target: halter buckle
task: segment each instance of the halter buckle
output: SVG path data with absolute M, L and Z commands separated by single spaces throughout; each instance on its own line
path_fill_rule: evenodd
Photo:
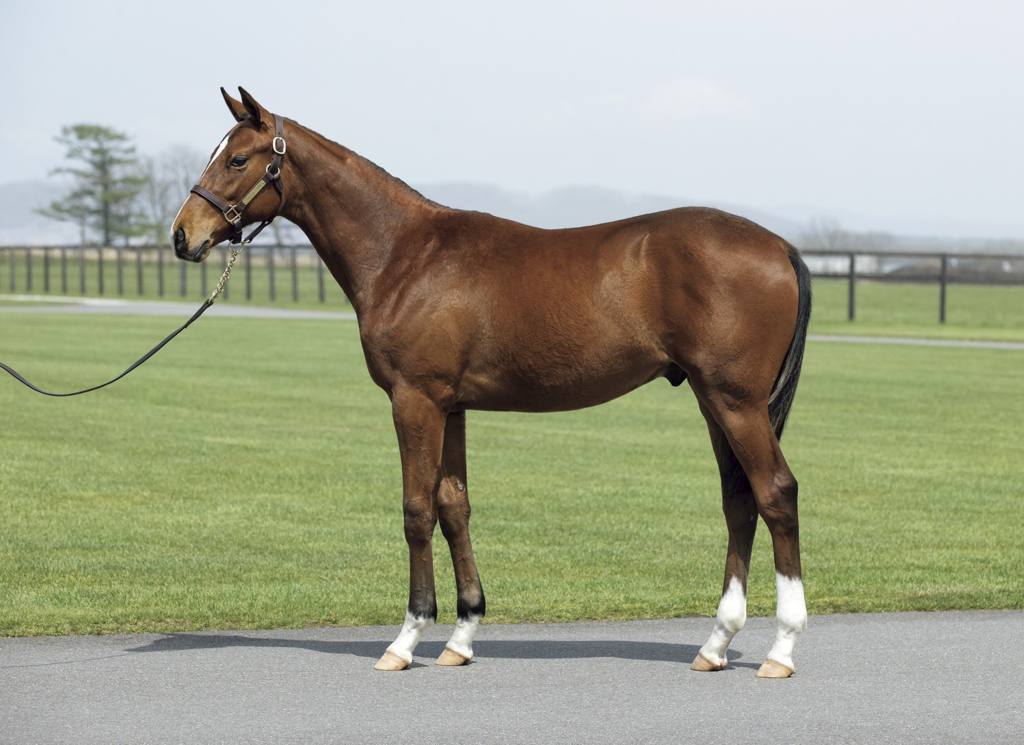
M 236 206 L 232 206 L 223 212 L 223 215 L 229 223 L 236 226 L 241 220 L 242 215 Z
M 275 168 L 273 163 L 268 163 L 266 168 L 266 172 L 267 176 L 270 180 L 276 180 L 280 176 L 281 172 L 280 167 Z
M 283 137 L 278 135 L 273 138 L 272 145 L 273 152 L 278 155 L 285 155 L 287 148 L 286 142 Z

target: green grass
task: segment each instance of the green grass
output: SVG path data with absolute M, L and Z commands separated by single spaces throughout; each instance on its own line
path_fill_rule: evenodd
M 845 280 L 817 278 L 813 281 L 814 301 L 811 333 L 977 339 L 986 340 L 1024 340 L 1024 286 L 993 286 L 962 284 L 949 285 L 947 292 L 947 323 L 938 324 L 939 291 L 938 284 L 900 283 L 859 280 L 856 285 L 856 321 L 847 321 L 848 284 Z
M 399 464 L 387 399 L 368 379 L 353 322 L 209 319 L 193 327 L 153 361 L 116 386 L 85 397 L 57 400 L 36 396 L 9 379 L 0 382 L 0 635 L 352 624 L 398 623 L 404 610 L 407 572 L 402 526 Z M 816 343 L 808 348 L 805 374 L 783 446 L 801 484 L 803 554 L 810 612 L 1023 607 L 1021 425 L 1024 420 L 1024 354 L 1017 352 Z M 726 542 L 713 456 L 691 392 L 659 380 L 616 402 L 583 412 L 537 415 L 470 412 L 468 433 L 474 540 L 493 622 L 663 617 L 714 613 Z M 119 369 L 168 330 L 168 318 L 0 316 L 0 357 L 43 386 L 65 389 L 99 381 Z M 762 525 L 756 543 L 749 604 L 752 615 L 773 613 L 774 587 L 768 536 Z M 455 602 L 450 561 L 438 530 L 435 547 L 441 621 L 452 621 Z

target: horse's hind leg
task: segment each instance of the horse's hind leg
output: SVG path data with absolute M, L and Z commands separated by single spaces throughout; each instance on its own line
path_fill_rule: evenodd
M 797 636 L 805 627 L 807 618 L 801 574 L 797 504 L 797 483 L 785 460 L 769 419 L 767 403 L 739 399 L 720 391 L 697 392 L 725 434 L 733 452 L 745 471 L 753 493 L 758 512 L 765 522 L 772 536 L 777 586 L 777 614 L 778 628 L 776 640 L 759 672 L 758 677 L 790 677 L 794 669 L 792 655 Z
M 698 671 L 711 671 L 724 669 L 727 663 L 726 651 L 733 637 L 743 626 L 746 620 L 746 600 L 748 569 L 757 522 L 757 508 L 750 484 L 725 435 L 708 410 L 702 404 L 701 408 L 706 420 L 721 475 L 722 506 L 728 530 L 728 541 L 723 588 L 712 633 L 695 658 L 691 667 Z
M 457 617 L 456 628 L 437 662 L 440 665 L 463 665 L 473 658 L 472 643 L 480 621 L 485 613 L 485 598 L 476 565 L 469 532 L 470 507 L 466 471 L 465 428 L 466 412 L 454 412 L 448 415 L 445 428 L 442 474 L 437 497 L 437 503 L 441 528 L 450 548 L 457 588 Z

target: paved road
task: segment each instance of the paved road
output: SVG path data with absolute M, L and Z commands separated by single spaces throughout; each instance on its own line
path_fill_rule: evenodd
M 22 295 L 0 295 L 0 299 L 21 301 L 26 304 L 0 304 L 0 312 L 14 313 L 99 314 L 158 316 L 180 317 L 184 321 L 200 306 L 200 299 L 193 302 L 159 301 L 131 301 L 117 299 Z M 301 310 L 282 308 L 252 306 L 226 303 L 216 303 L 206 314 L 211 316 L 234 317 L 355 320 L 355 313 L 317 310 Z
M 910 346 L 959 348 L 998 349 L 1020 351 L 1024 350 L 1024 342 L 983 340 L 940 339 L 909 337 L 891 337 L 848 335 L 822 335 L 808 334 L 808 340 L 815 342 L 830 342 L 860 344 L 876 344 Z
M 963 612 L 813 617 L 797 653 L 798 674 L 790 680 L 759 680 L 753 675 L 774 633 L 771 619 L 752 619 L 736 641 L 730 669 L 719 673 L 692 673 L 687 665 L 710 627 L 708 619 L 482 627 L 476 661 L 464 669 L 432 666 L 448 628 L 431 629 L 413 668 L 402 673 L 378 673 L 371 668 L 396 628 L 323 629 L 90 637 L 0 639 L 0 743 L 408 743 L 419 745 L 550 743 L 1000 743 L 1019 742 L 1024 726 L 1024 612 Z

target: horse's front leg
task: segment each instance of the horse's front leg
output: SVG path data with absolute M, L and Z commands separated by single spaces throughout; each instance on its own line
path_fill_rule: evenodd
M 436 494 L 440 477 L 445 420 L 445 415 L 434 401 L 419 391 L 407 389 L 392 391 L 393 415 L 397 433 L 402 464 L 404 526 L 410 561 L 409 599 L 405 621 L 400 633 L 374 667 L 379 670 L 401 670 L 410 667 L 414 650 L 424 630 L 435 620 L 437 615 L 431 541 L 437 518 Z

